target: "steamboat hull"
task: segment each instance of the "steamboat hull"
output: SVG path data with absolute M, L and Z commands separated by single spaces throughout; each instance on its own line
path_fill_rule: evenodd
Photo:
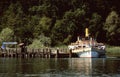
M 98 58 L 103 56 L 104 55 L 105 57 L 105 50 L 94 48 L 90 47 L 88 48 L 84 48 L 73 50 L 73 53 L 76 53 L 78 56 L 79 57 L 92 58 Z

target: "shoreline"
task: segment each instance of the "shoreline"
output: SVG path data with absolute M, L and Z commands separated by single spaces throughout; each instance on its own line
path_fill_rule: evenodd
M 120 57 L 120 46 L 107 46 L 106 49 L 106 56 L 111 57 Z

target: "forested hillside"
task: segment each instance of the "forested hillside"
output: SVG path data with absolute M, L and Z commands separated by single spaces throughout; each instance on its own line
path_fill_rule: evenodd
M 95 37 L 98 42 L 102 42 L 111 45 L 115 45 L 120 46 L 120 0 L 0 0 L 0 42 L 7 41 L 11 41 L 24 42 L 28 45 L 32 46 L 36 46 L 36 45 L 40 47 L 46 46 L 50 46 L 67 45 L 71 42 L 75 41 L 77 36 L 83 37 L 84 36 L 85 28 L 87 27 L 89 28 L 90 36 Z

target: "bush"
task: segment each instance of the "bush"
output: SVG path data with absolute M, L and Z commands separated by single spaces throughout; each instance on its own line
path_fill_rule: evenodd
M 42 47 L 43 49 L 44 45 L 39 41 L 41 40 L 35 39 L 34 39 L 32 44 L 27 47 L 30 48 L 41 48 Z
M 49 47 L 51 44 L 51 39 L 48 37 L 47 37 L 42 34 L 43 35 L 41 35 L 36 39 L 33 40 L 32 44 L 27 47 L 31 48 L 40 48 Z

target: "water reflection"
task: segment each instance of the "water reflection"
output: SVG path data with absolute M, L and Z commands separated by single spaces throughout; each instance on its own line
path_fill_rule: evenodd
M 71 68 L 71 70 L 77 70 L 80 74 L 84 74 L 86 76 L 91 76 L 92 71 L 91 73 L 92 69 L 92 62 L 91 64 L 92 60 L 89 58 L 81 58 L 77 59 L 71 59 L 70 64 L 69 62 L 70 66 L 69 68 Z
M 92 62 L 92 75 L 94 76 L 98 75 L 101 76 L 105 77 L 103 76 L 116 77 L 120 77 L 120 59 L 118 58 L 114 58 L 108 59 L 110 58 L 106 59 L 93 59 Z
M 94 59 L 86 58 L 62 58 L 58 59 L 52 58 L 53 59 L 36 58 L 25 58 L 27 59 L 19 58 L 0 58 L 0 77 L 119 77 L 120 75 L 120 59 L 118 58 L 114 59 L 106 58 L 92 58 Z

